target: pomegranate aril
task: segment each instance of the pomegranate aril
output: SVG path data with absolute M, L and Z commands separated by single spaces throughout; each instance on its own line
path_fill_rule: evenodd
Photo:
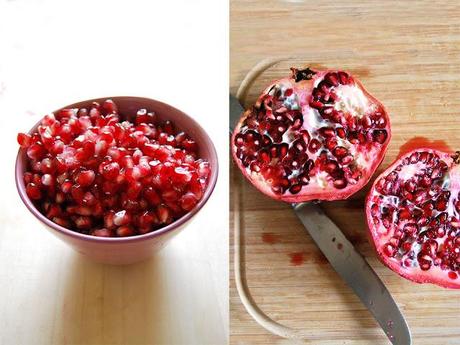
M 50 205 L 47 211 L 46 216 L 47 218 L 52 219 L 55 217 L 58 217 L 62 215 L 62 211 L 59 205 L 53 204 L 51 205 Z
M 155 117 L 154 113 L 150 112 L 149 112 L 145 109 L 141 109 L 137 111 L 135 123 L 138 125 L 138 124 L 147 123 L 154 123 Z
M 316 139 L 312 139 L 310 142 L 309 147 L 309 151 L 313 153 L 317 152 L 321 146 L 321 143 Z
M 159 205 L 157 208 L 157 216 L 160 223 L 165 224 L 170 223 L 171 221 L 171 216 L 170 211 L 167 206 L 163 205 Z
M 336 146 L 338 147 L 335 147 L 332 153 L 333 153 L 333 155 L 339 158 L 341 158 L 347 155 L 348 154 L 348 150 L 345 148 L 341 146 Z
M 55 223 L 61 226 L 66 228 L 70 227 L 70 222 L 67 220 L 63 218 L 57 217 L 55 217 L 51 220 Z
M 114 214 L 114 216 L 113 221 L 116 226 L 119 226 L 129 224 L 131 221 L 131 217 L 129 213 L 125 210 L 122 210 Z
M 44 174 L 41 178 L 41 184 L 44 186 L 51 186 L 54 182 L 53 177 L 49 174 Z
M 78 173 L 75 178 L 75 182 L 81 186 L 84 187 L 90 186 L 93 183 L 95 179 L 95 175 L 94 171 L 90 170 L 85 170 Z
M 186 139 L 181 143 L 181 147 L 188 151 L 192 152 L 196 152 L 198 150 L 198 146 L 196 142 L 194 140 L 190 139 Z
M 73 199 L 78 203 L 82 203 L 85 192 L 81 186 L 77 184 L 73 185 L 72 186 L 70 192 Z
M 392 244 L 388 243 L 383 247 L 384 254 L 390 257 L 394 256 L 396 254 L 396 250 L 394 246 Z
M 372 134 L 373 141 L 377 142 L 380 144 L 381 144 L 385 143 L 386 139 L 387 139 L 388 135 L 386 130 L 374 130 Z
M 113 237 L 113 232 L 111 230 L 104 228 L 100 229 L 96 229 L 92 231 L 91 230 L 91 235 L 99 237 Z
M 30 135 L 23 133 L 19 133 L 17 136 L 17 140 L 20 146 L 24 148 L 28 148 L 31 144 L 32 142 L 32 138 Z
M 335 188 L 340 189 L 342 189 L 346 187 L 348 183 L 347 180 L 343 179 L 337 179 L 339 180 L 334 180 L 333 184 Z
M 136 234 L 131 226 L 121 226 L 117 228 L 116 231 L 117 236 L 122 237 L 132 236 Z
M 103 166 L 102 171 L 102 175 L 105 179 L 109 180 L 113 180 L 117 177 L 120 172 L 120 167 L 118 163 L 116 162 L 111 162 L 113 163 L 109 163 Z
M 93 225 L 92 220 L 90 217 L 84 216 L 79 216 L 81 217 L 77 217 L 74 221 L 75 224 L 78 229 L 90 229 L 92 226 Z
M 34 183 L 28 183 L 26 187 L 26 192 L 29 198 L 33 200 L 37 200 L 41 199 L 42 195 L 40 188 Z
M 27 150 L 27 155 L 30 159 L 34 160 L 38 160 L 42 159 L 45 154 L 46 154 L 46 150 L 41 143 L 42 142 L 36 142 L 28 147 Z
M 108 99 L 104 101 L 102 105 L 102 110 L 104 113 L 105 114 L 117 113 L 118 111 L 116 104 L 110 99 Z
M 197 203 L 197 201 L 196 196 L 192 193 L 187 193 L 181 197 L 179 201 L 180 203 L 181 208 L 186 211 L 190 211 Z
M 160 204 L 161 203 L 161 199 L 157 192 L 151 187 L 148 187 L 145 191 L 144 189 L 143 195 L 148 202 L 152 205 L 155 206 Z
M 139 218 L 139 226 L 143 228 L 147 228 L 158 223 L 158 219 L 155 213 L 151 211 L 145 211 Z
M 430 256 L 421 252 L 420 252 L 417 257 L 418 263 L 421 270 L 426 271 L 430 269 L 432 265 L 432 260 Z

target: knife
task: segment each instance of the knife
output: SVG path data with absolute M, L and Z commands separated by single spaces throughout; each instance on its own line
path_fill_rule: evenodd
M 292 208 L 316 244 L 328 260 L 334 269 L 352 289 L 376 320 L 384 331 L 391 343 L 397 345 L 411 345 L 411 335 L 407 323 L 386 287 L 364 258 L 360 255 L 340 230 L 328 217 L 317 203 L 309 202 L 292 204 Z M 230 130 L 237 123 L 244 110 L 240 103 L 234 96 L 230 95 Z

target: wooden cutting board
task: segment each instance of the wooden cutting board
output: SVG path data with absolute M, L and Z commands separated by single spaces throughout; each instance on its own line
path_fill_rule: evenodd
M 366 88 L 386 106 L 391 116 L 393 135 L 387 155 L 376 174 L 389 165 L 408 142 L 437 141 L 454 149 L 460 149 L 460 32 L 457 17 L 460 12 L 457 4 L 453 2 L 436 5 L 430 2 L 405 3 L 349 1 L 340 5 L 335 2 L 309 4 L 256 1 L 249 2 L 232 0 L 231 8 L 231 91 L 235 92 L 248 71 L 261 60 L 281 55 L 301 56 L 275 65 L 259 76 L 249 90 L 245 103 L 249 106 L 269 82 L 289 73 L 289 67 L 316 64 L 348 70 L 362 81 Z M 247 283 L 255 302 L 270 317 L 284 325 L 298 329 L 315 331 L 309 344 L 387 344 L 388 340 L 370 314 L 353 293 L 338 276 L 312 241 L 288 205 L 269 199 L 242 180 L 242 196 L 239 207 L 245 216 L 242 225 Z M 387 286 L 407 319 L 412 332 L 414 344 L 460 344 L 460 291 L 448 290 L 431 285 L 418 285 L 399 277 L 380 263 L 367 240 L 363 198 L 368 189 L 367 187 L 349 200 L 323 204 L 326 212 L 367 260 Z M 238 297 L 231 270 L 230 311 L 231 344 L 283 344 L 289 342 L 271 334 L 257 324 L 245 310 Z M 236 179 L 240 179 L 240 171 L 235 171 Z

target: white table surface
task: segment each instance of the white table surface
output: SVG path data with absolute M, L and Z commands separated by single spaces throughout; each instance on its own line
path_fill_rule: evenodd
M 226 1 L 125 1 L 0 1 L 0 122 L 1 136 L 0 193 L 0 344 L 226 344 L 228 332 L 228 150 L 227 146 L 228 58 L 228 5 Z M 111 266 L 94 263 L 77 254 L 42 228 L 20 201 L 14 183 L 14 162 L 17 150 L 16 135 L 18 131 L 26 131 L 47 112 L 79 100 L 110 95 L 132 95 L 150 97 L 170 103 L 197 119 L 214 140 L 220 159 L 220 175 L 216 189 L 209 202 L 190 225 L 163 250 L 150 260 L 129 266 Z

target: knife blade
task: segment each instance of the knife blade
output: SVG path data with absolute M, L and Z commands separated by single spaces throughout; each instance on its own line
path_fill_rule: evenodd
M 383 283 L 368 263 L 356 250 L 340 230 L 328 217 L 317 204 L 311 203 L 292 204 L 294 211 L 316 244 L 328 260 L 334 269 L 340 276 L 352 289 L 371 313 L 393 344 L 411 344 L 411 335 L 407 324 L 396 303 Z
M 328 217 L 316 203 L 307 203 L 291 204 L 294 211 L 316 244 L 342 279 L 348 284 L 373 316 L 384 331 L 391 343 L 397 345 L 411 345 L 411 334 L 405 319 L 386 287 L 364 258 L 360 255 L 340 230 Z M 238 121 L 244 110 L 237 98 L 230 94 L 230 131 L 233 132 L 233 127 Z

